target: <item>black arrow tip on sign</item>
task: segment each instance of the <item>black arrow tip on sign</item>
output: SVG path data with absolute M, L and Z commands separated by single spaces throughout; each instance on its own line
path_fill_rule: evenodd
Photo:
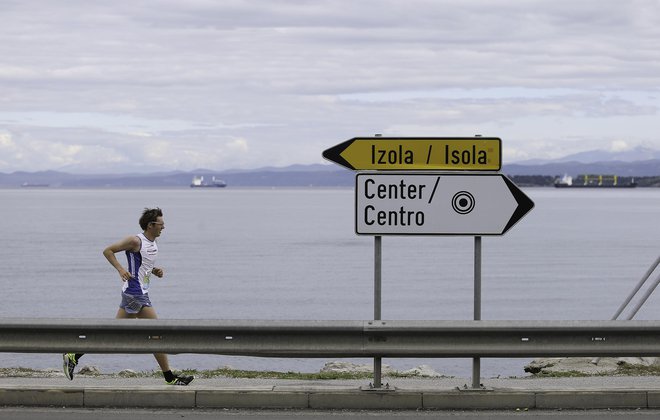
M 518 204 L 518 205 L 512 216 L 502 232 L 503 235 L 506 232 L 514 225 L 534 207 L 534 202 L 526 195 L 507 177 L 503 175 L 503 179 Z
M 352 170 L 356 170 L 353 166 L 341 156 L 341 153 L 353 143 L 354 139 L 346 141 L 326 150 L 321 155 L 326 159 L 345 167 Z

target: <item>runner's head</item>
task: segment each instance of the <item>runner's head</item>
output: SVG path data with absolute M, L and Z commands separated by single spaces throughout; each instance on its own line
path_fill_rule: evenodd
M 143 230 L 147 230 L 147 229 L 151 223 L 155 223 L 159 222 L 157 218 L 163 216 L 162 210 L 159 208 L 152 208 L 154 209 L 145 208 L 139 221 L 140 226 Z

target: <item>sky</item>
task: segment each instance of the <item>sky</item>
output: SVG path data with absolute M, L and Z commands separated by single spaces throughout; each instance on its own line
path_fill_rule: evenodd
M 323 163 L 322 151 L 356 136 L 467 137 L 478 135 L 502 138 L 502 163 L 554 158 L 594 149 L 621 151 L 641 146 L 660 149 L 660 0 L 217 0 L 0 0 L 0 172 L 54 170 L 84 173 L 199 169 L 225 170 Z

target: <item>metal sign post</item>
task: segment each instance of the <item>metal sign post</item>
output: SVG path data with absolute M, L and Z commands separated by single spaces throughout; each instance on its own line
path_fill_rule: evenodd
M 374 239 L 374 320 L 381 320 L 382 285 L 382 236 L 375 236 Z M 382 382 L 382 357 L 374 357 L 374 382 L 373 384 L 374 388 L 381 388 Z
M 477 321 L 481 320 L 481 240 L 481 236 L 475 236 L 474 239 L 474 320 Z M 472 388 L 480 388 L 480 358 L 473 358 L 472 381 Z

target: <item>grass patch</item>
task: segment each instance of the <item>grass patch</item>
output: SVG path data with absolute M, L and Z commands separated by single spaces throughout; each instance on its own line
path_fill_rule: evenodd
M 609 376 L 605 374 L 590 374 L 578 371 L 572 370 L 570 371 L 562 371 L 552 372 L 542 371 L 536 374 L 534 374 L 529 378 L 541 378 L 539 377 L 548 378 L 568 378 L 579 377 L 602 376 Z
M 258 371 L 242 370 L 227 368 L 217 368 L 219 369 L 207 370 L 185 369 L 176 371 L 186 375 L 192 375 L 198 378 L 206 379 L 215 378 L 222 378 L 261 379 L 280 379 L 303 380 L 341 380 L 364 379 L 373 378 L 373 373 L 346 373 L 324 372 L 312 373 L 267 371 Z M 131 376 L 146 377 L 162 377 L 161 371 L 149 371 L 147 372 L 140 372 Z
M 615 373 L 619 375 L 634 376 L 660 376 L 660 366 L 656 365 L 647 366 L 641 365 L 636 365 L 625 363 L 619 365 Z
M 194 375 L 200 378 L 212 378 L 219 377 L 242 378 L 273 379 L 308 380 L 356 380 L 373 379 L 373 372 L 327 372 L 305 373 L 298 372 L 256 371 L 239 370 L 228 368 L 218 368 L 220 369 L 199 371 L 193 370 L 184 370 L 183 373 Z M 395 378 L 404 378 L 421 377 L 421 376 L 393 371 L 393 372 L 382 373 L 384 377 Z
M 179 371 L 185 374 L 205 379 L 218 378 L 265 379 L 307 380 L 366 380 L 373 379 L 373 372 L 355 372 L 351 373 L 343 372 L 327 372 L 305 373 L 301 372 L 257 371 L 243 370 L 227 368 L 219 368 L 212 370 L 202 370 L 186 369 Z M 388 372 L 382 376 L 392 378 L 408 378 L 421 377 L 416 375 L 397 372 Z M 160 371 L 138 373 L 137 376 L 148 376 L 159 377 L 163 375 Z
M 193 375 L 199 378 L 223 378 L 272 379 L 305 380 L 366 380 L 373 379 L 373 372 L 355 372 L 351 373 L 333 372 L 318 372 L 314 373 L 267 371 L 258 371 L 242 370 L 227 368 L 217 368 L 219 369 L 207 370 L 184 369 L 176 372 L 181 372 L 188 375 Z M 43 370 L 19 367 L 17 368 L 0 368 L 0 377 L 49 377 L 60 376 L 63 374 L 58 370 Z M 111 373 L 103 373 L 94 376 L 104 376 L 109 377 L 114 376 L 144 378 L 162 378 L 162 372 L 157 370 L 135 372 L 126 371 Z M 385 373 L 382 376 L 393 378 L 401 378 L 420 377 L 416 375 L 406 374 L 394 371 Z M 82 376 L 88 376 L 88 374 Z
M 0 368 L 0 376 L 5 377 L 22 377 L 33 376 L 42 371 L 40 371 L 29 368 L 17 367 L 19 368 Z
M 605 372 L 587 373 L 574 370 L 569 371 L 551 372 L 542 371 L 539 373 L 534 374 L 529 378 L 537 378 L 541 377 L 546 378 L 560 378 L 583 377 L 596 377 L 619 376 L 660 376 L 660 365 L 654 365 L 648 366 L 624 363 L 622 363 L 612 372 Z
M 257 371 L 241 370 L 226 368 L 218 368 L 220 369 L 199 371 L 195 370 L 185 370 L 182 372 L 201 378 L 214 378 L 218 377 L 239 378 L 272 379 L 312 380 L 340 380 L 363 379 L 373 378 L 373 374 L 369 373 L 348 373 L 326 372 L 311 373 L 267 371 Z

